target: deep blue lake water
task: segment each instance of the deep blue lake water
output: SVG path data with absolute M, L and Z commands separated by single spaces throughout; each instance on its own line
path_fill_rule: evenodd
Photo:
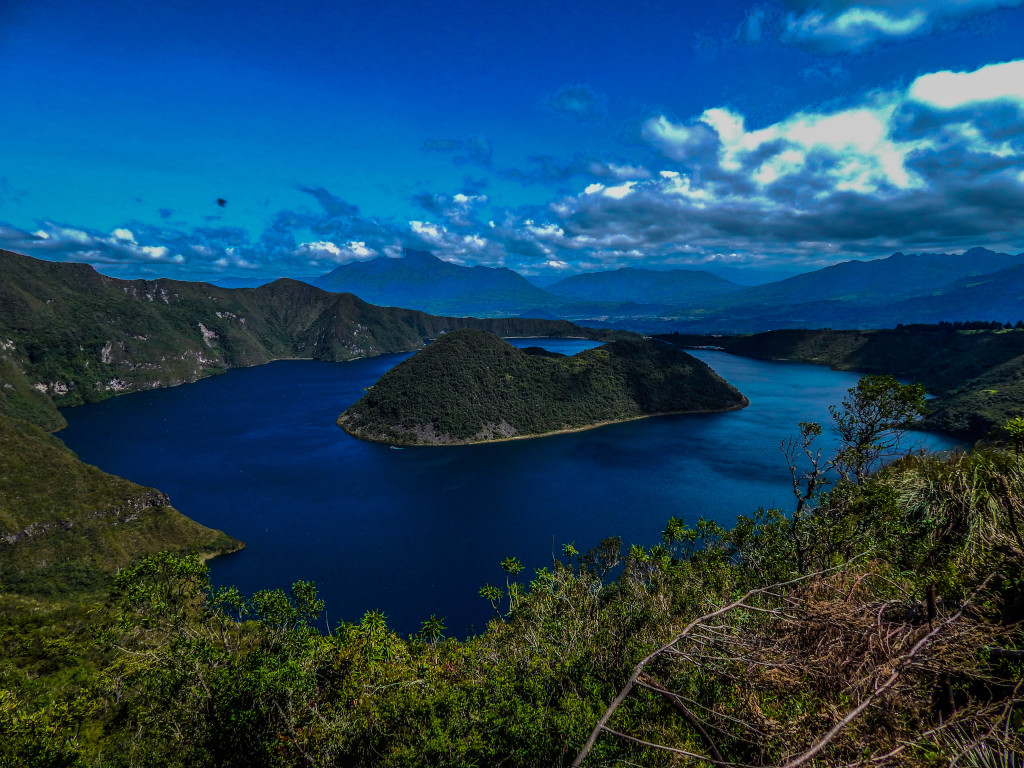
M 477 593 L 482 584 L 505 582 L 499 561 L 513 554 L 532 572 L 570 541 L 583 552 L 607 536 L 620 535 L 626 543 L 655 544 L 670 515 L 694 522 L 702 515 L 726 525 L 762 506 L 792 507 L 789 477 L 778 446 L 804 420 L 829 421 L 827 405 L 840 402 L 859 375 L 805 364 L 757 361 L 712 351 L 694 352 L 751 399 L 749 408 L 727 413 L 659 417 L 544 438 L 474 446 L 394 449 L 353 439 L 335 425 L 335 418 L 384 372 L 409 355 L 392 355 L 343 363 L 282 361 L 255 368 L 239 369 L 189 385 L 134 394 L 64 411 L 70 426 L 58 435 L 89 464 L 167 492 L 178 510 L 206 525 L 223 530 L 248 543 L 244 551 L 210 561 L 214 583 L 235 585 L 244 591 L 288 586 L 299 578 L 318 582 L 332 626 L 342 619 L 356 621 L 369 609 L 383 610 L 395 630 L 410 634 L 430 613 L 445 617 L 451 635 L 484 630 L 491 608 Z M 515 339 L 517 346 L 538 345 L 569 354 L 595 345 L 581 340 Z M 956 444 L 940 436 L 919 434 L 914 437 L 933 450 Z

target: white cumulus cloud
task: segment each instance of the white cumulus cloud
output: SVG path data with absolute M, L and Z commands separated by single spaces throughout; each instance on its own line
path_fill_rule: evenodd
M 301 243 L 296 251 L 297 255 L 308 257 L 312 265 L 322 262 L 343 263 L 351 261 L 375 258 L 378 254 L 374 249 L 368 248 L 365 242 L 352 240 L 339 245 L 331 241 L 317 241 Z
M 920 76 L 911 84 L 908 93 L 909 99 L 940 109 L 949 110 L 976 105 L 986 102 L 1005 101 L 1024 108 L 1024 59 L 987 65 L 972 72 L 941 71 Z

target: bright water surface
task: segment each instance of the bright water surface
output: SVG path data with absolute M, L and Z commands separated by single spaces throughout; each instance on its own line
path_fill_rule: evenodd
M 247 542 L 246 550 L 210 562 L 214 583 L 236 585 L 245 592 L 288 586 L 297 579 L 315 580 L 327 602 L 329 621 L 358 620 L 367 609 L 383 610 L 395 630 L 410 634 L 430 613 L 444 617 L 452 635 L 483 630 L 491 608 L 477 593 L 484 583 L 504 584 L 499 561 L 512 554 L 529 569 L 546 565 L 567 541 L 584 552 L 609 535 L 620 535 L 626 543 L 655 544 L 669 515 L 693 522 L 703 515 L 726 525 L 762 506 L 792 507 L 790 480 L 778 445 L 804 420 L 829 421 L 827 405 L 840 402 L 859 375 L 812 365 L 758 361 L 712 351 L 694 352 L 749 397 L 752 405 L 740 411 L 651 418 L 577 433 L 483 445 L 395 450 L 351 438 L 335 425 L 335 418 L 384 372 L 409 355 L 392 355 L 343 363 L 287 361 L 233 371 L 186 386 L 134 394 L 64 411 L 70 425 L 59 436 L 88 463 L 168 493 L 174 505 L 186 515 Z M 595 345 L 581 340 L 514 339 L 516 346 L 538 345 L 570 355 Z M 951 447 L 954 442 L 932 434 L 914 436 L 933 450 Z

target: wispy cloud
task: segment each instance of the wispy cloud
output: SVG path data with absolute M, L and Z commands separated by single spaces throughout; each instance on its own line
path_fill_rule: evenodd
M 737 32 L 737 39 L 755 45 L 772 38 L 827 54 L 860 52 L 888 42 L 896 42 L 921 36 L 963 19 L 997 9 L 1020 6 L 1024 0 L 941 0 L 937 2 L 923 3 L 905 0 L 788 0 L 789 9 L 781 13 L 769 5 L 758 4 L 748 10 Z
M 493 150 L 490 141 L 482 137 L 475 138 L 428 138 L 421 147 L 423 151 L 446 153 L 451 154 L 453 162 L 460 165 L 471 164 L 487 168 L 491 167 L 493 158 Z
M 585 84 L 578 83 L 564 86 L 544 101 L 545 105 L 551 110 L 579 121 L 587 122 L 597 121 L 603 118 L 606 107 L 606 97 L 596 92 Z
M 829 13 L 819 10 L 810 10 L 798 15 L 793 13 L 787 17 L 783 39 L 806 44 L 826 52 L 849 51 L 860 51 L 880 41 L 906 38 L 921 34 L 929 29 L 931 20 L 927 11 L 921 8 L 898 10 L 860 6 L 853 6 L 836 13 Z
M 526 185 L 535 184 L 562 183 L 579 177 L 598 179 L 631 179 L 650 178 L 651 174 L 649 170 L 640 165 L 621 160 L 604 159 L 584 154 L 577 154 L 571 158 L 564 160 L 548 155 L 532 156 L 528 158 L 529 167 L 508 169 L 500 172 L 503 177 L 514 180 Z

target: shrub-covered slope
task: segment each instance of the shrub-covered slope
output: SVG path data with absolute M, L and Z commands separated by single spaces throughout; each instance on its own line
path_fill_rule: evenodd
M 338 424 L 359 438 L 402 444 L 458 444 L 534 435 L 669 412 L 726 410 L 746 405 L 746 398 L 703 363 L 666 344 L 642 340 L 618 341 L 568 357 L 520 350 L 489 333 L 469 329 L 449 333 L 384 375 L 361 400 L 339 416 Z
M 58 595 L 99 586 L 106 576 L 141 557 L 166 550 L 184 553 L 215 553 L 237 549 L 242 544 L 222 533 L 202 526 L 174 510 L 165 494 L 108 474 L 82 462 L 58 440 L 32 424 L 0 415 L 0 588 L 24 593 Z
M 984 330 L 963 330 L 950 326 L 915 326 L 885 330 L 780 330 L 746 336 L 710 337 L 665 335 L 663 339 L 687 346 L 715 345 L 735 354 L 762 359 L 801 361 L 827 365 L 838 369 L 890 374 L 918 381 L 938 398 L 930 403 L 931 413 L 924 423 L 929 428 L 972 439 L 982 437 L 1011 418 L 1024 415 L 1024 329 Z
M 264 591 L 250 597 L 211 588 L 203 568 L 194 560 L 155 556 L 122 573 L 107 602 L 84 617 L 0 594 L 0 765 L 95 768 L 291 768 L 308 765 L 389 768 L 643 765 L 653 768 L 688 765 L 946 768 L 951 765 L 1015 767 L 1024 749 L 1024 581 L 1024 466 L 1014 452 L 986 451 L 904 459 L 861 484 L 842 484 L 815 498 L 797 521 L 774 510 L 756 512 L 729 531 L 703 519 L 691 527 L 669 517 L 659 544 L 624 548 L 616 538 L 581 556 L 569 545 L 546 567 L 528 576 L 512 556 L 494 570 L 502 585 L 480 589 L 496 613 L 486 632 L 475 638 L 445 638 L 444 620 L 426 616 L 421 633 L 402 639 L 376 610 L 326 628 L 314 585 L 298 582 L 290 592 Z M 584 754 L 587 737 L 601 721 L 591 752 Z

